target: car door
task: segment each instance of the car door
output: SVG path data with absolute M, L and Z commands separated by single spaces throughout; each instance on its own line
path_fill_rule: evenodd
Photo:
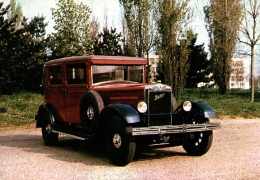
M 80 63 L 75 63 L 67 64 L 66 67 L 66 78 L 65 99 L 65 105 L 67 120 L 68 123 L 80 124 L 81 123 L 80 118 L 80 101 L 87 89 L 86 62 L 78 62 Z
M 49 103 L 51 106 L 58 121 L 66 121 L 65 106 L 64 95 L 65 97 L 64 91 L 65 93 L 65 87 L 63 75 L 64 75 L 64 69 L 62 65 L 61 64 L 59 65 L 51 65 L 47 66 L 47 73 L 48 73 L 47 77 L 48 81 L 46 90 L 45 95 L 45 101 Z

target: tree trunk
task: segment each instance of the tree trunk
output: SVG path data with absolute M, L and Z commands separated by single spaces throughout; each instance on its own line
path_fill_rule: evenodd
M 255 45 L 251 46 L 251 102 L 254 102 L 254 46 Z

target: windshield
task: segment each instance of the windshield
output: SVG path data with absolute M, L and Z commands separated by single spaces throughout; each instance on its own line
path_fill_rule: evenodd
M 144 80 L 144 75 L 143 77 L 144 71 L 144 66 L 142 65 L 125 66 L 121 65 L 92 65 L 92 80 L 93 84 L 109 81 L 114 81 L 116 80 L 123 81 L 121 80 L 130 81 L 142 83 Z

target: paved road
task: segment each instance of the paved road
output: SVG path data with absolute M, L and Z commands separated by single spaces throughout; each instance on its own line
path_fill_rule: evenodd
M 5 131 L 1 130 L 0 135 L 0 179 L 6 180 L 27 179 L 104 179 L 196 179 L 260 179 L 260 120 L 229 120 L 231 121 L 222 120 L 222 130 L 215 131 L 213 145 L 208 153 L 201 157 L 192 157 L 187 155 L 184 150 L 180 147 L 160 148 L 146 151 L 138 155 L 131 164 L 124 167 L 116 167 L 110 164 L 104 153 L 103 148 L 64 136 L 60 137 L 58 146 L 54 147 L 46 147 L 42 142 L 40 129 L 31 128 Z

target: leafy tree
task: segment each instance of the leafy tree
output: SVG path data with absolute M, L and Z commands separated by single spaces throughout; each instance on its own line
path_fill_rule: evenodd
M 189 51 L 188 46 L 190 45 L 192 38 L 192 31 L 188 30 L 185 30 L 184 25 L 189 18 L 189 8 L 187 8 L 188 4 L 188 0 L 182 2 L 173 0 L 165 0 L 161 1 L 157 1 L 156 13 L 157 19 L 156 18 L 159 35 L 157 41 L 157 49 L 159 56 L 160 54 L 162 64 L 160 73 L 163 77 L 163 82 L 171 86 L 176 99 L 179 98 L 184 87 L 186 82 L 186 78 L 189 68 Z
M 193 35 L 193 37 L 191 41 L 191 43 L 188 48 L 190 51 L 189 60 L 191 69 L 190 67 L 190 69 L 187 78 L 186 87 L 193 88 L 198 86 L 196 85 L 200 82 L 206 82 L 209 80 L 205 78 L 205 77 L 209 75 L 211 71 L 211 63 L 208 59 L 207 61 L 207 52 L 205 52 L 204 48 L 204 44 L 198 45 L 196 45 L 197 37 L 197 35 Z
M 121 55 L 123 54 L 121 44 L 120 46 L 121 38 L 121 33 L 117 34 L 116 32 L 116 28 L 112 28 L 109 30 L 108 28 L 104 27 L 102 32 L 98 34 L 98 39 L 96 39 L 94 50 L 94 54 L 97 55 L 101 55 L 116 56 Z
M 239 42 L 244 44 L 250 47 L 250 51 L 251 61 L 251 102 L 254 102 L 254 78 L 255 80 L 254 73 L 254 64 L 255 50 L 255 46 L 260 44 L 260 5 L 259 1 L 255 0 L 249 0 L 248 3 L 244 3 L 243 10 L 243 22 L 241 26 L 240 33 L 238 37 Z
M 19 28 L 17 28 L 17 19 L 18 15 L 14 16 L 4 16 L 6 13 L 9 6 L 6 8 L 2 8 L 2 4 L 0 2 L 0 7 L 1 11 L 0 16 L 0 35 L 1 39 L 0 46 L 0 51 L 1 77 L 1 91 L 5 94 L 9 94 L 16 91 L 27 90 L 35 90 L 35 87 L 38 87 L 40 83 L 40 78 L 39 74 L 43 71 L 38 69 L 43 67 L 41 65 L 45 57 L 44 40 L 45 30 L 44 17 L 36 17 L 29 23 L 27 23 L 27 19 L 23 18 L 19 24 Z
M 210 0 L 210 6 L 207 6 L 203 9 L 206 16 L 207 27 L 210 39 L 210 46 L 211 58 L 214 63 L 214 78 L 216 82 L 219 87 L 220 94 L 225 94 L 227 89 L 229 88 L 229 81 L 231 70 L 230 66 L 233 55 L 235 51 L 236 39 L 239 28 L 241 21 L 241 6 L 239 0 Z
M 82 3 L 78 4 L 75 3 L 74 0 L 59 0 L 57 4 L 57 9 L 52 8 L 51 10 L 55 24 L 54 28 L 57 32 L 52 34 L 48 39 L 48 45 L 53 58 L 57 58 L 70 56 L 83 55 L 89 55 L 93 54 L 93 46 L 94 42 L 91 38 L 90 29 L 90 24 L 89 20 L 91 12 L 90 8 Z

